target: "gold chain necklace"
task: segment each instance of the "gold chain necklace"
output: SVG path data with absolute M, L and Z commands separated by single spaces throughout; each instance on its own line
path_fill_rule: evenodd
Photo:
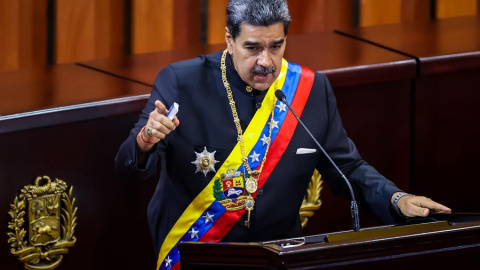
M 247 198 L 246 207 L 248 211 L 248 219 L 245 223 L 247 227 L 249 227 L 250 215 L 250 211 L 253 210 L 254 202 L 254 198 L 250 195 L 257 191 L 258 187 L 258 179 L 261 173 L 266 160 L 271 141 L 273 125 L 274 123 L 274 111 L 276 100 L 274 97 L 271 115 L 269 131 L 269 135 L 267 139 L 267 145 L 266 149 L 265 154 L 261 162 L 260 169 L 253 172 L 249 164 L 244 145 L 242 128 L 241 127 L 232 91 L 227 79 L 226 70 L 226 63 L 225 65 L 227 50 L 224 50 L 221 59 L 221 64 L 222 80 L 227 93 L 228 98 L 237 131 L 237 140 L 240 146 L 243 164 L 247 171 L 248 175 L 246 179 L 245 184 L 246 189 L 249 194 Z M 274 88 L 277 89 L 277 80 L 275 80 Z

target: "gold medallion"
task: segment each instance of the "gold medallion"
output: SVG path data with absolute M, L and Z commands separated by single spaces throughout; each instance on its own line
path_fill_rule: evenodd
M 255 193 L 257 191 L 258 187 L 257 179 L 254 177 L 248 177 L 245 182 L 245 187 L 247 191 L 251 194 Z

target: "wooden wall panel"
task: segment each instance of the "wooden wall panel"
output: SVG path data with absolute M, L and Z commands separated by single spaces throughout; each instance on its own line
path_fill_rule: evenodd
M 55 63 L 68 63 L 121 56 L 124 52 L 124 1 L 116 0 L 55 0 Z M 200 45 L 201 0 L 131 0 L 131 27 L 131 52 L 135 54 Z M 0 42 L 0 72 L 31 68 L 46 65 L 46 42 L 47 38 L 46 17 L 47 0 L 1 0 L 0 5 L 0 31 L 2 35 Z M 319 31 L 328 31 L 352 26 L 353 0 L 290 0 L 289 4 L 293 20 L 290 30 L 291 35 Z M 360 0 L 360 26 L 405 22 L 408 23 L 426 21 L 430 19 L 431 0 Z M 207 44 L 224 44 L 225 10 L 228 0 L 209 0 L 207 18 Z M 480 0 L 436 0 L 437 18 L 443 18 L 478 14 Z
M 57 0 L 55 12 L 56 13 L 55 30 L 55 63 L 69 63 L 109 57 L 120 55 L 123 51 L 122 45 L 123 39 L 123 6 L 118 4 L 119 0 Z
M 20 21 L 19 28 L 20 32 L 19 39 L 19 63 L 20 69 L 28 69 L 38 67 L 45 68 L 47 61 L 47 26 L 46 22 L 47 2 L 46 0 L 20 0 Z
M 328 0 L 290 0 L 288 3 L 292 19 L 292 23 L 289 30 L 289 34 L 297 34 L 322 31 L 330 31 L 339 28 L 352 26 L 352 0 L 338 0 L 334 1 Z M 217 44 L 225 42 L 225 26 L 226 16 L 225 12 L 228 0 L 208 0 L 208 27 L 207 40 L 208 44 Z
M 437 8 L 436 12 L 439 19 L 452 17 L 463 16 L 475 15 L 477 12 L 477 0 L 457 0 L 453 1 L 449 0 L 437 0 Z
M 55 28 L 55 63 L 66 63 L 84 60 L 95 59 L 95 18 L 94 13 L 95 9 L 95 0 L 58 0 L 56 3 L 56 7 L 55 11 L 56 15 Z
M 26 69 L 38 66 L 46 66 L 46 0 L 4 0 L 0 2 L 0 31 L 1 35 L 0 42 L 0 72 L 5 71 L 12 71 L 20 69 Z
M 95 41 L 94 45 L 96 49 L 95 58 L 107 58 L 124 55 L 124 50 L 124 7 L 122 1 L 116 0 L 95 0 Z
M 289 1 L 289 8 L 291 13 L 292 21 L 290 32 L 292 34 L 297 34 L 324 31 L 329 31 L 340 28 L 350 27 L 353 25 L 352 18 L 352 14 L 353 2 L 350 0 L 339 0 L 335 1 L 327 0 L 297 0 L 293 1 Z
M 19 54 L 18 49 L 19 51 L 19 1 L 0 1 L 0 29 L 2 37 L 0 40 L 0 71 L 15 70 L 19 68 L 19 63 L 18 58 Z
M 176 49 L 188 47 L 199 46 L 201 43 L 200 35 L 201 31 L 201 0 L 175 0 L 173 7 L 173 47 Z
M 132 54 L 144 53 L 172 49 L 173 45 L 173 0 L 132 0 Z
M 431 20 L 431 0 L 401 0 L 401 23 L 410 23 L 423 22 Z
M 367 26 L 383 24 L 400 23 L 401 5 L 401 0 L 391 0 L 387 1 L 383 0 L 361 0 L 360 5 L 360 26 Z
M 226 9 L 228 0 L 208 0 L 207 24 L 207 44 L 218 44 L 225 43 L 225 37 L 226 15 Z

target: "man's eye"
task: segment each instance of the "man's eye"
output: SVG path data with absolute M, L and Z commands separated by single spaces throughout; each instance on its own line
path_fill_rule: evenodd
M 272 48 L 273 50 L 277 50 L 281 48 L 281 45 L 273 45 Z
M 257 47 L 246 47 L 247 50 L 252 51 L 256 51 L 257 49 Z

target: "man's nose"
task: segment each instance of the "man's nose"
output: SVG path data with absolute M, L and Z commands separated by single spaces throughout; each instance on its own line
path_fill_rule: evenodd
M 271 55 L 270 54 L 268 50 L 262 50 L 262 51 L 259 56 L 258 61 L 257 60 L 258 65 L 260 65 L 264 67 L 271 67 L 272 65 Z

